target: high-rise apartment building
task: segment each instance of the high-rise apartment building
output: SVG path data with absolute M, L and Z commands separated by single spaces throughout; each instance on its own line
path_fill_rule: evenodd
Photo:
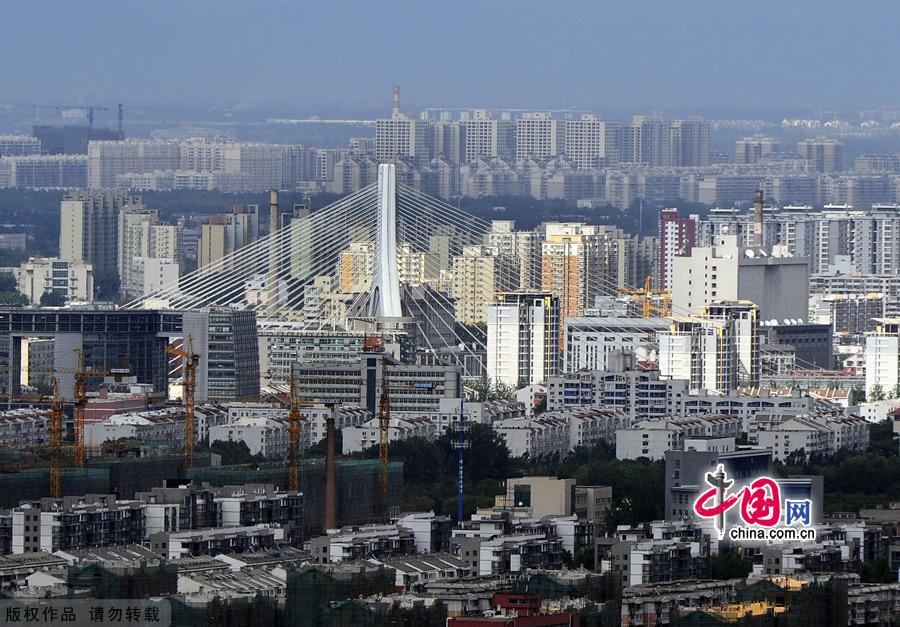
M 34 188 L 38 189 L 59 188 L 70 189 L 87 187 L 87 175 L 88 163 L 86 155 L 24 155 L 22 156 L 9 156 L 0 158 L 0 188 L 5 187 Z
M 37 155 L 41 155 L 41 144 L 39 139 L 25 135 L 0 135 L 0 157 L 18 156 Z
M 456 299 L 456 319 L 465 324 L 484 324 L 487 320 L 488 307 L 497 301 L 498 294 L 516 288 L 518 281 L 518 271 L 509 256 L 499 254 L 497 250 L 484 246 L 465 246 L 461 256 L 454 257 L 452 267 L 451 296 Z
M 541 289 L 559 297 L 562 321 L 568 317 L 581 315 L 585 308 L 593 305 L 594 297 L 598 295 L 615 295 L 618 286 L 618 259 L 617 240 L 621 232 L 612 227 L 571 223 L 545 223 L 539 228 L 542 236 L 541 251 Z
M 692 167 L 709 165 L 709 136 L 710 126 L 708 121 L 696 118 L 677 119 L 672 122 L 669 133 L 669 145 L 670 165 L 677 167 Z
M 746 301 L 718 301 L 703 308 L 701 317 L 674 317 L 669 330 L 658 333 L 660 377 L 668 379 L 688 380 L 692 395 L 706 390 L 725 395 L 743 385 L 758 386 L 760 371 L 759 348 L 759 310 L 753 303 Z
M 373 244 L 366 242 L 351 242 L 347 248 L 340 253 L 339 260 L 339 288 L 342 293 L 347 294 L 357 293 L 368 289 L 370 279 L 374 274 L 375 253 Z
M 432 133 L 428 121 L 413 118 L 404 113 L 396 112 L 388 119 L 376 120 L 375 153 L 376 162 L 383 163 L 391 162 L 398 158 L 410 158 L 418 165 L 424 164 L 431 160 L 432 144 Z
M 622 161 L 629 162 L 651 167 L 667 166 L 671 164 L 670 153 L 670 124 L 663 118 L 638 115 L 632 117 L 632 122 L 623 129 L 623 152 Z
M 781 145 L 779 141 L 769 136 L 761 134 L 754 134 L 753 136 L 740 139 L 735 141 L 735 163 L 740 164 L 753 164 L 772 155 L 781 151 Z
M 763 319 L 788 320 L 787 324 L 796 324 L 808 316 L 809 258 L 788 256 L 785 248 L 777 247 L 772 253 L 760 247 L 742 247 L 736 235 L 721 236 L 718 243 L 711 247 L 694 246 L 687 255 L 674 257 L 673 270 L 670 282 L 673 311 L 677 314 L 700 315 L 707 305 L 715 301 L 750 301 L 757 305 Z
M 497 157 L 512 162 L 516 157 L 516 125 L 512 120 L 492 119 L 488 110 L 476 110 L 471 117 L 463 122 L 465 129 L 465 162 L 469 162 L 479 158 L 490 158 Z
M 570 160 L 580 169 L 588 170 L 597 168 L 601 166 L 610 166 L 618 164 L 620 151 L 621 131 L 619 124 L 602 120 L 596 114 L 583 114 L 579 120 L 565 120 L 565 155 Z
M 121 141 L 91 141 L 88 146 L 88 187 L 92 189 L 111 188 L 116 187 L 117 182 L 116 177 L 121 174 L 170 170 L 178 170 L 181 166 L 181 142 L 166 140 L 133 139 Z
M 562 155 L 565 147 L 565 121 L 553 119 L 550 113 L 544 112 L 525 113 L 516 122 L 516 162 L 522 162 L 529 158 L 542 162 L 552 157 Z
M 900 384 L 900 318 L 882 318 L 876 320 L 877 325 L 874 331 L 866 334 L 865 356 L 866 374 L 866 392 L 870 400 L 875 400 L 879 389 L 883 396 L 895 395 Z
M 118 269 L 121 293 L 127 297 L 143 296 L 149 267 L 145 261 L 140 262 L 142 266 L 139 278 L 133 272 L 133 265 L 137 259 L 153 259 L 160 258 L 174 261 L 177 269 L 179 250 L 179 227 L 171 224 L 160 224 L 157 210 L 147 209 L 142 205 L 126 205 L 120 212 L 119 217 Z M 165 264 L 165 278 L 171 278 L 173 265 Z M 160 274 L 163 266 L 158 266 L 156 275 Z M 150 281 L 153 286 L 160 281 Z
M 560 357 L 559 343 L 560 331 L 560 311 L 558 298 L 546 292 L 513 292 L 500 295 L 498 302 L 488 308 L 487 325 L 487 357 L 486 370 L 491 383 L 515 386 L 528 385 L 544 382 L 550 377 L 558 374 Z
M 60 240 L 60 258 L 75 261 L 82 261 L 92 264 L 95 273 L 118 272 L 119 213 L 126 205 L 141 205 L 141 199 L 116 190 L 74 192 L 66 196 L 61 203 Z
M 487 245 L 497 250 L 501 254 L 513 259 L 518 273 L 518 283 L 514 288 L 525 290 L 539 290 L 541 285 L 541 235 L 534 231 L 516 231 L 514 221 L 504 220 L 494 220 L 491 224 L 491 229 L 486 236 Z
M 824 137 L 818 137 L 813 139 L 809 139 L 798 142 L 797 151 L 800 157 L 809 161 L 813 172 L 828 173 L 837 172 L 843 169 L 842 154 L 842 143 L 837 140 Z
M 443 121 L 431 123 L 432 138 L 431 143 L 431 157 L 442 157 L 453 163 L 458 164 L 465 158 L 468 127 L 460 122 Z
M 670 284 L 674 261 L 674 257 L 688 254 L 690 250 L 696 243 L 696 221 L 691 217 L 679 217 L 677 208 L 666 208 L 661 211 L 659 223 L 659 252 L 658 283 L 659 289 L 667 291 L 671 288 Z
M 230 254 L 244 246 L 257 240 L 259 236 L 258 205 L 234 205 L 230 214 L 210 216 L 205 224 L 201 226 L 201 235 L 198 247 L 198 269 L 207 266 Z

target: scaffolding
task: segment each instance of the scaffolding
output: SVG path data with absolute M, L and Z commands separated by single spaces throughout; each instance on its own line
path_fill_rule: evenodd
M 50 494 L 50 468 L 40 468 L 0 474 L 0 508 L 16 507 L 23 501 L 37 500 L 46 497 Z M 97 494 L 109 494 L 109 471 L 103 468 L 62 468 L 59 475 L 60 489 L 60 496 L 76 496 L 90 493 Z

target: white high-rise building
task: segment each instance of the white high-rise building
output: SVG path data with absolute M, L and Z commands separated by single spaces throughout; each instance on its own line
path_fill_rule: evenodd
M 691 393 L 698 393 L 704 390 L 724 394 L 743 386 L 758 386 L 760 371 L 759 348 L 759 310 L 753 303 L 745 301 L 730 302 L 720 301 L 703 308 L 702 317 L 673 318 L 669 331 L 658 332 L 659 348 L 659 365 L 661 378 L 688 380 Z
M 866 395 L 871 395 L 879 389 L 884 396 L 895 394 L 900 384 L 900 318 L 881 318 L 876 320 L 877 324 L 875 331 L 866 334 L 865 358 L 866 374 Z
M 122 294 L 128 297 L 140 296 L 150 292 L 145 291 L 147 271 L 142 267 L 139 271 L 134 269 L 133 265 L 137 259 L 167 259 L 175 264 L 165 264 L 164 278 L 174 281 L 178 276 L 179 226 L 158 223 L 158 211 L 146 209 L 143 205 L 126 205 L 119 214 L 118 269 Z M 152 267 L 154 277 L 160 275 L 161 263 Z M 146 262 L 141 263 L 146 266 Z
M 602 120 L 596 114 L 585 114 L 578 120 L 565 120 L 565 156 L 580 169 L 587 170 L 603 166 L 609 166 L 618 164 L 620 151 L 621 131 L 619 124 Z
M 431 144 L 432 138 L 428 121 L 413 118 L 403 113 L 397 112 L 389 119 L 381 119 L 376 121 L 375 152 L 375 159 L 380 163 L 389 163 L 398 158 L 411 158 L 417 165 L 427 163 L 431 157 Z
M 548 378 L 558 373 L 560 357 L 559 342 L 559 299 L 546 292 L 512 292 L 502 294 L 497 303 L 488 308 L 487 323 L 487 374 L 492 384 L 503 384 L 515 387 L 545 382 Z
M 516 162 L 522 162 L 529 158 L 543 161 L 563 154 L 565 145 L 565 121 L 553 119 L 550 113 L 544 112 L 525 113 L 516 122 Z
M 128 282 L 129 295 L 140 296 L 151 294 L 174 284 L 179 279 L 179 263 L 177 259 L 161 257 L 148 257 L 132 257 Z
M 671 288 L 673 311 L 677 314 L 700 315 L 705 306 L 715 301 L 749 300 L 757 305 L 763 319 L 776 319 L 779 323 L 796 324 L 808 316 L 809 258 L 787 256 L 787 250 L 776 246 L 775 255 L 759 247 L 744 247 L 739 244 L 738 236 L 727 235 L 720 238 L 715 246 L 694 246 L 686 255 L 673 257 L 672 273 L 668 283 Z
M 488 110 L 474 110 L 472 117 L 464 121 L 465 131 L 465 162 L 473 161 L 477 158 L 488 158 L 499 157 L 510 162 L 516 158 L 516 125 L 510 120 L 504 120 L 492 119 Z

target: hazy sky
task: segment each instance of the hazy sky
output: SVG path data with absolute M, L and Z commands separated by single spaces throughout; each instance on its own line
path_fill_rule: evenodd
M 258 106 L 273 103 L 302 111 L 329 110 L 334 104 L 350 108 L 388 108 L 391 85 L 401 84 L 404 108 L 431 106 L 572 106 L 590 108 L 771 109 L 830 106 L 867 107 L 900 106 L 900 82 L 898 78 L 900 2 L 641 2 L 611 3 L 544 1 L 302 2 L 18 2 L 7 0 L 0 7 L 5 34 L 0 39 L 0 102 L 151 102 Z

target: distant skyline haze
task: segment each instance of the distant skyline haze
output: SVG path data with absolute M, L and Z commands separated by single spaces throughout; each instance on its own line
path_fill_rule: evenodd
M 882 108 L 900 106 L 900 89 L 895 65 L 900 47 L 895 31 L 900 19 L 900 2 L 518 2 L 454 2 L 103 2 L 7 2 L 2 8 L 8 31 L 0 43 L 0 54 L 5 59 L 3 101 L 9 103 L 79 103 L 182 104 L 211 107 L 276 108 L 304 112 L 355 110 L 389 112 L 391 85 L 401 84 L 404 110 L 414 111 L 423 107 L 576 107 L 597 110 L 771 110 L 826 107 Z

